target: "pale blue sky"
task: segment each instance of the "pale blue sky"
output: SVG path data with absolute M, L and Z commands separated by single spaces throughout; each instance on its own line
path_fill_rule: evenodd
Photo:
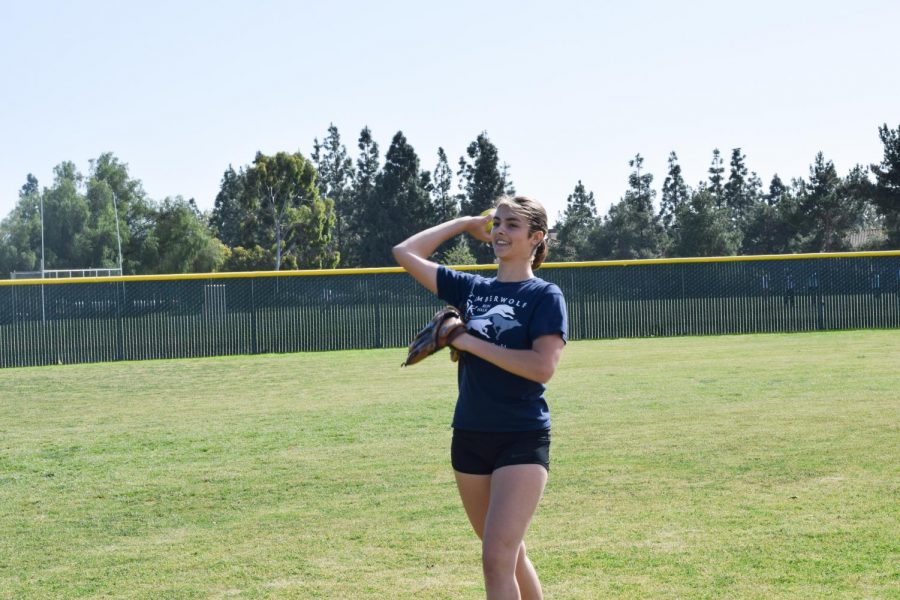
M 675 149 L 691 186 L 706 176 L 713 147 L 720 147 L 727 162 L 731 147 L 743 147 L 749 165 L 767 184 L 775 171 L 785 179 L 804 176 L 819 149 L 845 174 L 854 164 L 880 161 L 879 124 L 900 125 L 900 44 L 897 39 L 900 5 L 896 0 L 711 2 L 470 2 L 437 3 L 405 1 L 359 2 L 19 2 L 0 0 L 0 148 L 0 217 L 8 214 L 29 171 L 48 187 L 54 165 L 70 159 L 85 173 L 90 159 L 108 150 L 117 154 L 154 200 L 177 194 L 195 198 L 202 209 L 211 209 L 224 169 L 249 164 L 257 150 L 311 152 L 313 137 L 322 138 L 333 121 L 354 158 L 359 130 L 368 124 L 384 154 L 396 130 L 402 130 L 427 169 L 433 169 L 438 146 L 443 146 L 454 164 L 479 132 L 486 130 L 510 168 L 516 189 L 544 201 L 554 221 L 579 178 L 596 194 L 601 213 L 627 188 L 628 160 L 640 151 L 658 189 L 664 179 L 668 153 Z

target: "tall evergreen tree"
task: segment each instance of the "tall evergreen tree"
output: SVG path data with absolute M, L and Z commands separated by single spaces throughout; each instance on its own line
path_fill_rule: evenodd
M 741 244 L 741 253 L 747 255 L 787 254 L 796 242 L 797 233 L 792 223 L 792 215 L 795 209 L 791 192 L 776 173 L 770 183 L 768 193 L 762 195 L 762 201 L 755 203 L 748 214 L 744 226 Z
M 600 226 L 591 234 L 589 244 L 593 255 L 599 258 L 628 259 L 654 258 L 660 256 L 663 244 L 663 229 L 658 215 L 654 213 L 653 204 L 656 193 L 651 187 L 653 176 L 649 173 L 642 173 L 643 159 L 638 153 L 629 163 L 633 170 L 629 177 L 629 188 L 620 202 L 612 207 Z
M 380 160 L 379 147 L 368 127 L 364 127 L 361 131 L 357 144 L 359 152 L 357 159 L 352 191 L 352 200 L 354 219 L 354 228 L 346 232 L 344 248 L 341 259 L 344 266 L 361 266 L 366 262 L 363 247 L 363 241 L 372 227 L 372 223 L 366 222 L 366 216 L 379 208 L 372 205 L 376 200 L 374 192 L 378 175 L 380 171 Z
M 354 191 L 357 201 L 366 199 L 374 190 L 377 175 L 380 168 L 380 160 L 379 147 L 372 136 L 371 130 L 365 126 L 361 131 L 358 141 L 359 154 L 357 159 L 354 183 Z
M 431 192 L 431 199 L 436 221 L 443 222 L 459 216 L 458 198 L 452 193 L 453 181 L 453 172 L 449 165 L 447 156 L 443 148 L 438 147 L 438 161 L 434 171 Z
M 348 155 L 346 148 L 341 142 L 341 138 L 337 128 L 333 123 L 329 126 L 327 135 L 322 144 L 314 138 L 314 148 L 311 158 L 317 172 L 317 183 L 321 199 L 328 198 L 334 202 L 335 212 L 334 243 L 337 252 L 343 253 L 346 245 L 348 231 L 353 228 L 354 218 L 353 188 L 354 176 L 353 161 Z
M 749 196 L 751 206 L 763 201 L 765 196 L 764 189 L 764 185 L 760 177 L 755 171 L 751 171 L 749 180 L 748 181 L 747 191 Z
M 677 209 L 689 200 L 689 190 L 682 175 L 682 171 L 676 154 L 673 150 L 668 157 L 668 172 L 662 187 L 660 215 L 661 222 L 667 231 L 673 226 Z
M 820 151 L 810 167 L 810 175 L 798 199 L 798 221 L 801 233 L 801 250 L 809 252 L 836 251 L 849 249 L 848 235 L 855 227 L 864 208 L 858 197 L 848 193 L 832 162 L 826 160 Z
M 789 188 L 786 186 L 777 173 L 774 174 L 769 186 L 768 192 L 765 194 L 764 199 L 767 204 L 771 206 L 777 206 L 787 193 L 789 193 Z
M 668 172 L 662 188 L 659 217 L 664 231 L 663 254 L 668 256 L 671 252 L 671 244 L 676 234 L 675 232 L 676 220 L 675 216 L 679 208 L 690 200 L 690 191 L 683 177 L 676 153 L 672 150 L 668 158 Z
M 888 237 L 887 244 L 889 248 L 900 249 L 900 125 L 895 129 L 891 129 L 884 123 L 879 129 L 879 136 L 883 145 L 883 157 L 881 163 L 877 165 L 871 165 L 870 169 L 875 176 L 873 199 L 884 220 L 884 224 Z
M 514 188 L 508 176 L 501 171 L 498 150 L 488 137 L 486 132 L 482 132 L 467 148 L 467 157 L 460 157 L 458 175 L 460 179 L 460 187 L 464 194 L 461 200 L 461 213 L 467 215 L 476 215 L 491 207 L 496 199 Z M 491 246 L 472 239 L 470 245 L 473 254 L 480 264 L 493 262 L 494 256 Z
M 590 260 L 590 234 L 597 221 L 596 205 L 593 192 L 588 192 L 581 181 L 579 180 L 572 194 L 568 195 L 566 208 L 558 222 L 556 236 L 557 241 L 555 254 L 563 261 Z
M 472 265 L 477 264 L 475 257 L 472 254 L 464 236 L 459 236 L 454 240 L 448 241 L 449 249 L 441 254 L 439 262 L 445 265 Z
M 706 188 L 716 201 L 717 206 L 722 206 L 724 202 L 724 168 L 720 150 L 716 147 L 713 151 L 713 156 L 710 167 L 708 171 L 709 175 L 709 186 Z
M 729 209 L 732 221 L 740 227 L 757 199 L 754 195 L 755 190 L 746 163 L 746 156 L 742 153 L 741 148 L 733 148 L 731 156 L 729 177 L 723 188 L 723 205 Z
M 858 205 L 857 219 L 851 231 L 847 234 L 851 249 L 877 250 L 883 248 L 888 242 L 884 233 L 885 227 L 884 218 L 878 210 L 875 198 L 876 189 L 869 177 L 869 169 L 858 163 L 842 180 L 842 195 L 850 199 L 850 202 Z M 858 237 L 854 242 L 853 237 Z
M 449 164 L 447 156 L 443 148 L 438 148 L 438 159 L 433 176 L 424 187 L 429 191 L 435 223 L 440 223 L 456 218 L 459 214 L 458 196 L 453 193 L 453 172 Z M 461 237 L 456 240 L 443 243 L 438 249 L 436 259 L 445 264 L 466 264 L 458 260 L 474 260 L 468 248 L 468 242 Z M 465 252 L 461 251 L 460 244 L 465 245 Z M 427 175 L 427 171 L 423 176 Z
M 229 248 L 252 245 L 251 241 L 245 234 L 245 226 L 248 216 L 242 204 L 242 199 L 246 193 L 245 186 L 246 178 L 242 169 L 237 173 L 230 164 L 223 175 L 220 185 L 220 189 L 215 199 L 210 224 L 216 236 Z
M 673 240 L 672 254 L 679 257 L 735 255 L 738 247 L 738 240 L 726 209 L 717 205 L 716 197 L 712 190 L 703 186 L 693 194 L 689 202 L 681 206 L 676 213 L 676 234 Z
M 385 266 L 393 263 L 392 250 L 393 246 L 417 232 L 436 223 L 428 192 L 423 185 L 425 179 L 420 171 L 418 156 L 401 131 L 395 135 L 385 157 L 384 167 L 377 176 L 371 202 L 367 204 L 361 219 L 367 226 L 361 244 L 364 266 Z
M 503 182 L 504 195 L 511 196 L 515 196 L 516 192 L 515 186 L 512 180 L 511 173 L 511 168 L 509 164 L 504 162 L 501 166 L 501 178 Z

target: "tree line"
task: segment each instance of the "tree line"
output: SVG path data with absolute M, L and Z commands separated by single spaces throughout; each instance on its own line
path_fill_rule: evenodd
M 774 254 L 900 248 L 900 127 L 893 131 L 884 124 L 878 131 L 885 148 L 882 163 L 867 167 L 856 165 L 843 178 L 821 152 L 816 155 L 806 178 L 795 178 L 786 183 L 776 173 L 766 188 L 756 173 L 748 170 L 746 157 L 740 148 L 732 148 L 727 175 L 721 151 L 714 149 L 707 178 L 692 187 L 686 183 L 675 151 L 668 156 L 668 168 L 659 199 L 659 210 L 655 209 L 657 193 L 652 187 L 653 175 L 644 171 L 640 153 L 629 162 L 632 169 L 626 194 L 601 217 L 597 214 L 594 196 L 579 182 L 568 197 L 566 208 L 557 225 L 557 261 L 587 260 Z
M 200 212 L 194 200 L 177 196 L 154 202 L 118 158 L 109 152 L 91 161 L 86 176 L 70 161 L 57 165 L 51 186 L 42 188 L 31 173 L 20 190 L 17 205 L 0 224 L 0 273 L 40 270 L 42 207 L 45 269 L 113 268 L 119 266 L 119 239 L 123 273 L 136 274 L 380 266 L 392 264 L 391 246 L 420 230 L 460 215 L 480 214 L 500 195 L 516 193 L 509 168 L 486 133 L 479 133 L 453 167 L 444 150 L 439 147 L 433 169 L 427 170 L 402 132 L 396 132 L 383 158 L 368 126 L 359 133 L 355 159 L 351 156 L 333 123 L 321 141 L 316 137 L 308 157 L 299 152 L 257 153 L 250 165 L 225 169 L 212 210 Z M 881 164 L 857 165 L 844 176 L 819 152 L 805 177 L 784 181 L 776 173 L 767 186 L 749 168 L 741 148 L 732 149 L 727 170 L 721 152 L 715 148 L 706 178 L 693 186 L 687 183 L 673 151 L 659 195 L 639 153 L 629 163 L 632 169 L 624 196 L 603 215 L 598 214 L 594 195 L 579 180 L 558 219 L 550 259 L 559 261 L 836 251 L 858 248 L 900 248 L 900 130 L 884 125 L 877 129 L 885 150 Z M 491 262 L 490 247 L 462 237 L 439 248 L 434 259 L 449 265 Z M 852 236 L 864 231 L 861 242 Z

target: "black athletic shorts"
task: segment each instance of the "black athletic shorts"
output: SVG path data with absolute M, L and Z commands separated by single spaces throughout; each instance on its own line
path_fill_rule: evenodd
M 477 432 L 454 429 L 451 447 L 451 460 L 453 468 L 460 473 L 486 475 L 501 467 L 520 464 L 539 464 L 549 471 L 549 453 L 551 437 L 550 429 L 521 432 Z

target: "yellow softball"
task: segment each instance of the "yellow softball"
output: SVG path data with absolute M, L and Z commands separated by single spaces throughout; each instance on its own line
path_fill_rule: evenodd
M 491 233 L 493 226 L 493 218 L 484 225 L 484 228 L 487 233 Z M 493 208 L 488 208 L 481 213 L 481 216 L 485 216 L 492 215 L 495 209 Z

